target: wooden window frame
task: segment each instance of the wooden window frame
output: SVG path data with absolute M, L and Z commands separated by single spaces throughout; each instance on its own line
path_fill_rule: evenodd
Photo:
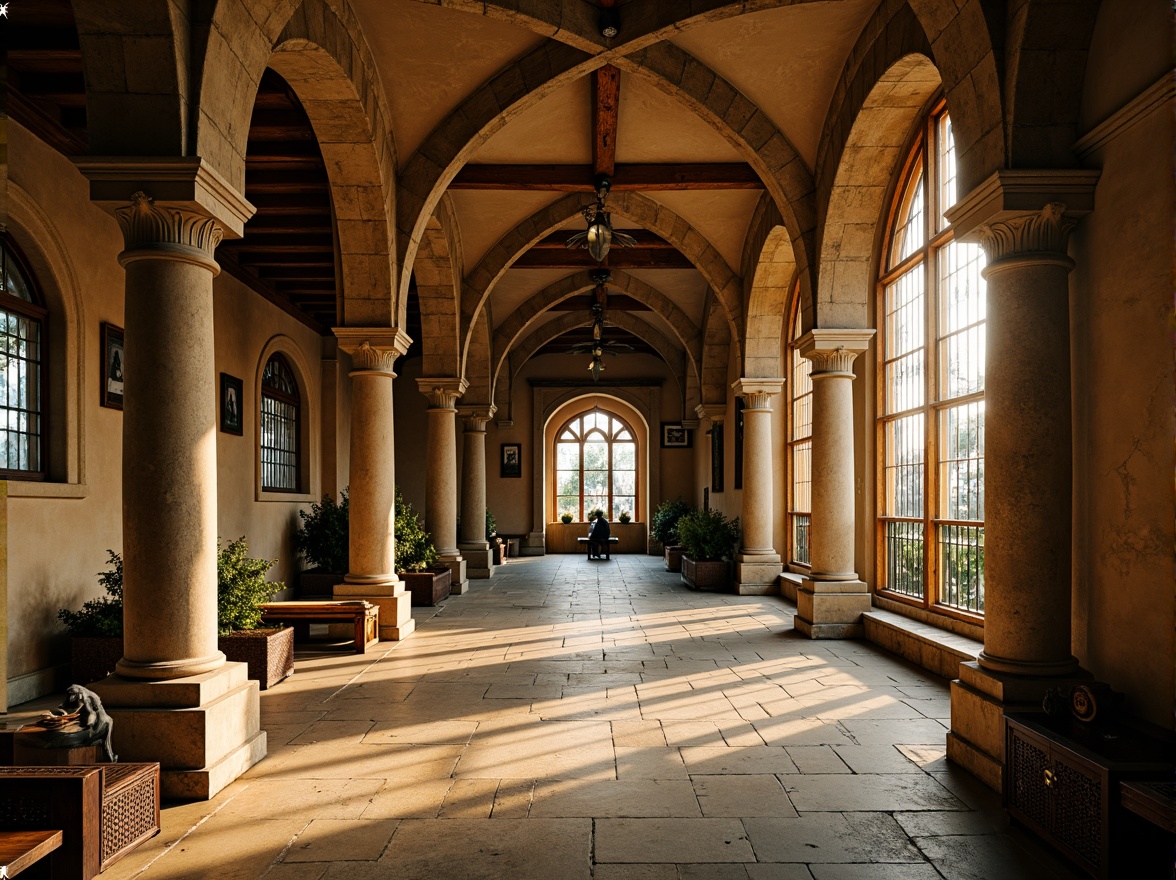
M 25 470 L 0 467 L 0 480 L 7 480 L 27 482 L 45 482 L 48 478 L 48 456 L 51 449 L 49 415 L 52 408 L 48 399 L 51 387 L 49 372 L 49 309 L 44 305 L 45 299 L 35 275 L 16 242 L 7 233 L 0 235 L 0 245 L 15 265 L 28 287 L 33 303 L 7 293 L 0 275 L 0 309 L 37 322 L 38 326 L 38 356 L 40 406 L 37 412 L 40 430 L 37 457 L 39 468 L 35 470 Z
M 798 558 L 795 538 L 796 532 L 796 516 L 809 516 L 809 544 L 811 553 L 811 466 L 812 444 L 811 415 L 812 397 L 811 378 L 808 393 L 810 418 L 808 435 L 799 439 L 796 435 L 796 405 L 800 397 L 797 392 L 799 385 L 797 378 L 797 365 L 805 359 L 799 355 L 799 340 L 803 334 L 798 327 L 800 319 L 799 294 L 798 284 L 793 297 L 793 310 L 787 325 L 788 339 L 786 346 L 788 362 L 788 382 L 786 452 L 787 481 L 786 494 L 786 521 L 789 570 L 799 573 L 811 572 L 811 561 L 805 562 Z M 797 509 L 796 494 L 796 448 L 806 440 L 809 444 L 809 469 L 810 501 L 809 510 L 805 512 Z
M 614 498 L 613 483 L 613 443 L 632 443 L 634 450 L 634 481 L 632 522 L 639 521 L 641 474 L 640 442 L 637 433 L 629 422 L 618 414 L 604 408 L 595 408 L 569 417 L 555 432 L 552 453 L 552 509 L 557 520 L 560 516 L 559 505 L 559 465 L 558 448 L 560 444 L 573 442 L 561 439 L 562 434 L 574 423 L 582 420 L 592 413 L 597 413 L 616 420 L 630 436 L 631 440 L 619 440 L 605 436 L 608 447 L 608 497 L 606 514 L 611 518 Z M 579 522 L 586 522 L 584 483 L 584 444 L 589 433 L 601 431 L 594 427 L 590 432 L 581 431 L 577 441 L 578 449 L 579 497 Z

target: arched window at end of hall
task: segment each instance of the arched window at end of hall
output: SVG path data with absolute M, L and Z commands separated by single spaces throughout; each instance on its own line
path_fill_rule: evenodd
M 0 368 L 3 384 L 0 395 L 0 479 L 41 480 L 45 477 L 45 396 L 44 366 L 46 309 L 30 273 L 12 242 L 5 237 L 0 237 L 0 276 L 3 280 L 3 289 L 0 293 Z
M 790 369 L 789 382 L 791 411 L 790 416 L 788 442 L 791 471 L 788 509 L 790 540 L 789 562 L 805 566 L 810 566 L 811 486 L 812 480 L 812 403 L 811 362 L 800 355 L 798 342 L 802 334 L 800 310 L 796 308 L 790 331 L 788 348 Z
M 567 513 L 579 521 L 585 521 L 589 512 L 596 508 L 604 510 L 608 518 L 615 521 L 624 510 L 635 519 L 640 518 L 636 509 L 637 469 L 637 444 L 635 435 L 628 424 L 612 414 L 599 410 L 593 410 L 568 420 L 556 433 L 556 490 L 555 507 L 557 516 Z
M 878 442 L 880 497 L 877 538 L 879 589 L 892 598 L 955 616 L 974 617 L 984 613 L 984 439 L 985 285 L 980 273 L 985 263 L 980 245 L 957 242 L 944 213 L 956 200 L 956 160 L 950 119 L 942 105 L 928 115 L 897 188 L 877 297 L 880 345 Z
M 286 359 L 280 354 L 273 354 L 266 363 L 262 379 L 260 434 L 262 485 L 264 491 L 300 492 L 300 453 L 299 444 L 300 396 L 295 376 Z

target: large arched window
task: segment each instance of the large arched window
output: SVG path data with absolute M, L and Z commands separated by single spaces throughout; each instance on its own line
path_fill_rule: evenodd
M 47 314 L 31 276 L 12 243 L 5 238 L 0 238 L 0 273 L 3 279 L 3 289 L 0 293 L 0 371 L 3 383 L 0 394 L 0 479 L 43 479 L 45 475 L 44 454 L 45 449 L 44 414 L 46 410 L 43 354 L 45 350 L 44 329 Z
M 556 515 L 567 513 L 582 522 L 593 508 L 602 508 L 610 519 L 616 520 L 622 511 L 626 511 L 636 519 L 637 445 L 635 436 L 628 424 L 610 413 L 596 409 L 570 419 L 556 434 Z
M 812 402 L 811 361 L 801 356 L 798 343 L 801 336 L 801 315 L 798 307 L 790 330 L 789 345 L 791 411 L 789 435 L 789 454 L 791 466 L 791 480 L 788 509 L 790 524 L 790 562 L 806 566 L 810 565 L 811 485 L 812 427 Z
M 942 107 L 929 115 L 897 189 L 879 294 L 880 359 L 879 430 L 881 503 L 878 522 L 878 587 L 892 597 L 953 615 L 983 614 L 984 505 L 983 494 L 985 331 L 985 285 L 980 273 L 985 261 L 979 245 L 956 242 L 944 212 L 956 201 L 956 160 L 950 119 Z
M 299 434 L 300 398 L 294 374 L 284 356 L 274 353 L 267 362 L 262 377 L 260 431 L 262 490 L 295 492 L 300 490 Z

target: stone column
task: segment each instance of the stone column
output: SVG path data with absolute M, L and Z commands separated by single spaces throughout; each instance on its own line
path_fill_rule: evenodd
M 380 607 L 379 630 L 380 640 L 400 640 L 411 634 L 416 626 L 410 611 L 411 600 L 394 567 L 395 487 L 393 416 L 394 359 L 406 351 L 410 340 L 396 328 L 334 328 L 341 349 L 353 357 L 351 407 L 349 516 L 349 570 L 343 582 L 334 588 L 336 598 L 361 598 Z
M 458 493 L 455 416 L 457 412 L 455 403 L 468 386 L 467 380 L 454 378 L 422 378 L 417 380 L 420 390 L 431 402 L 427 418 L 425 528 L 430 534 L 437 549 L 439 563 L 448 566 L 452 572 L 451 594 L 461 595 L 468 590 L 467 564 L 458 547 L 457 533 Z
M 865 583 L 859 580 L 855 567 L 855 476 L 853 418 L 853 362 L 866 349 L 875 331 L 869 329 L 814 329 L 799 341 L 801 355 L 812 361 L 811 375 L 813 391 L 812 451 L 811 570 L 798 589 L 795 628 L 811 638 L 856 638 L 865 634 L 861 614 L 871 608 L 871 596 Z
M 778 577 L 782 570 L 781 556 L 776 551 L 773 544 L 775 487 L 773 474 L 772 415 L 771 398 L 783 388 L 784 379 L 745 379 L 732 383 L 733 392 L 743 399 L 743 482 L 741 515 L 742 545 L 736 559 L 736 592 L 741 595 L 760 595 L 778 592 Z
M 160 761 L 164 797 L 208 799 L 266 754 L 266 736 L 259 726 L 258 683 L 247 680 L 245 663 L 226 663 L 217 639 L 217 495 L 215 366 L 213 330 L 213 278 L 220 270 L 212 255 L 227 227 L 238 234 L 252 208 L 225 186 L 210 210 L 196 199 L 158 202 L 141 190 L 122 201 L 102 197 L 102 179 L 83 166 L 95 183 L 91 195 L 117 216 L 126 245 L 118 260 L 125 269 L 123 459 L 124 654 L 112 677 L 93 685 L 114 720 L 114 749 L 124 761 Z M 171 186 L 152 187 L 150 169 L 109 164 L 102 169 L 121 180 L 170 194 L 198 188 L 210 172 L 195 164 L 184 165 L 190 179 Z
M 998 172 L 949 212 L 958 235 L 980 240 L 987 258 L 987 339 L 985 387 L 985 644 L 977 662 L 960 664 L 960 679 L 952 683 L 948 755 L 999 791 L 1004 755 L 1003 715 L 1012 711 L 1039 709 L 1045 690 L 1089 679 L 1071 653 L 1072 451 L 1069 294 L 1068 275 L 1074 264 L 1067 254 L 1069 232 L 1092 207 L 1097 171 L 1033 172 Z
M 463 463 L 462 478 L 460 548 L 467 562 L 467 572 L 470 579 L 488 579 L 493 573 L 493 557 L 485 536 L 486 488 L 486 426 L 493 416 L 495 409 L 492 405 L 472 405 L 459 407 L 459 414 L 463 421 Z

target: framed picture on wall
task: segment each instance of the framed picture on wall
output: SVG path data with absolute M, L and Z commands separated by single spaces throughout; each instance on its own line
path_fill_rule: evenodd
M 515 443 L 503 443 L 501 447 L 500 477 L 505 478 L 518 478 L 522 476 L 521 459 L 521 444 Z
M 243 398 L 243 384 L 242 380 L 225 373 L 220 373 L 220 432 L 241 436 L 243 432 L 243 420 L 242 416 Z
M 122 410 L 124 397 L 125 336 L 123 328 L 106 322 L 101 322 L 101 344 L 102 358 L 101 381 L 101 394 L 100 401 L 102 406 Z
M 692 444 L 691 431 L 680 423 L 661 422 L 661 447 L 666 448 L 689 448 Z

